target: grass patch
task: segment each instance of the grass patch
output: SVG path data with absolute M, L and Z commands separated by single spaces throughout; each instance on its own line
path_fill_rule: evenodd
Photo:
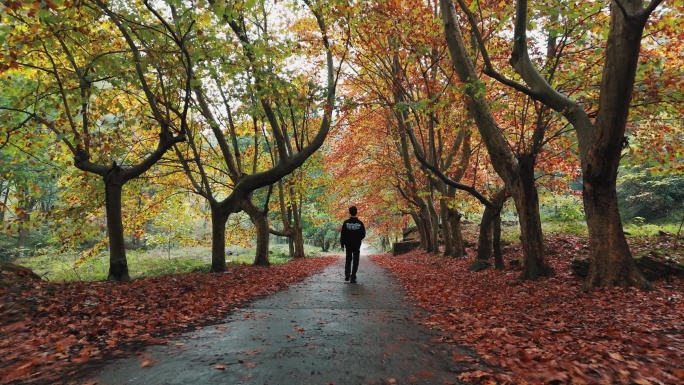
M 164 247 L 148 250 L 127 250 L 127 260 L 130 278 L 136 278 L 193 272 L 209 272 L 211 265 L 211 248 L 202 246 L 169 248 Z M 77 265 L 75 264 L 79 257 L 78 253 L 58 253 L 53 250 L 42 249 L 40 253 L 34 256 L 16 259 L 15 263 L 28 267 L 41 277 L 50 281 L 98 281 L 107 279 L 109 267 L 109 254 L 105 251 L 99 253 L 95 256 Z M 231 245 L 226 248 L 226 261 L 228 265 L 248 265 L 254 262 L 254 249 Z M 281 264 L 290 261 L 288 245 L 271 244 L 269 260 L 271 264 Z M 320 249 L 316 247 L 305 245 L 305 256 L 315 256 L 319 253 Z
M 641 237 L 642 236 L 649 236 L 660 235 L 660 231 L 674 235 L 676 234 L 679 228 L 679 223 L 642 223 L 638 221 L 634 222 L 635 221 L 622 225 L 625 232 L 629 233 L 629 236 Z

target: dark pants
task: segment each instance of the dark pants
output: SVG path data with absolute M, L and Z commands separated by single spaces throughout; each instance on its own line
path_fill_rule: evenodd
M 360 253 L 360 249 L 353 250 L 349 248 L 346 248 L 345 278 L 351 276 L 352 279 L 356 279 L 356 274 L 358 269 Z

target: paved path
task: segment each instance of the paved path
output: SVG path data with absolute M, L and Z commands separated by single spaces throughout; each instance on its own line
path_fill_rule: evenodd
M 394 384 L 456 384 L 457 369 L 452 357 L 453 346 L 431 343 L 432 332 L 412 321 L 417 310 L 403 299 L 403 291 L 390 274 L 363 255 L 356 285 L 343 282 L 343 260 L 284 291 L 254 302 L 240 311 L 228 317 L 225 324 L 211 326 L 185 335 L 164 345 L 150 347 L 140 356 L 117 361 L 103 368 L 92 381 L 102 384 L 219 384 L 292 385 L 315 384 L 319 385 Z

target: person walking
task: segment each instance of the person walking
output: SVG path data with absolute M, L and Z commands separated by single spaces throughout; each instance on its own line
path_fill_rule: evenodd
M 344 251 L 346 247 L 345 277 L 345 281 L 350 281 L 350 283 L 356 283 L 357 278 L 356 274 L 358 269 L 360 253 L 360 248 L 362 241 L 365 237 L 365 228 L 363 222 L 357 218 L 357 208 L 353 206 L 349 208 L 350 218 L 344 221 L 342 225 L 340 239 L 340 245 Z

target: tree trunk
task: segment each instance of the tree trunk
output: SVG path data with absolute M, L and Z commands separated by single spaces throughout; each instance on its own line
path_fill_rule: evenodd
M 606 287 L 615 286 L 634 286 L 644 288 L 650 287 L 649 283 L 637 268 L 626 240 L 617 206 L 617 199 L 615 179 L 590 169 L 594 173 L 585 173 L 583 192 L 584 205 L 589 234 L 590 258 L 589 272 L 585 282 L 586 289 L 596 286 Z M 613 175 L 617 175 L 616 171 Z
M 7 206 L 7 204 L 9 196 L 9 187 L 3 189 L 1 194 L 0 195 L 4 194 L 3 203 L 1 207 L 0 205 L 0 223 L 4 222 L 5 218 L 5 214 Z
M 268 222 L 267 213 L 263 211 L 253 204 L 249 198 L 247 198 L 241 202 L 240 206 L 243 211 L 247 213 L 255 227 L 256 235 L 256 250 L 254 262 L 254 266 L 266 266 L 270 265 L 269 256 L 269 252 L 270 230 Z
M 465 252 L 462 233 L 461 214 L 455 209 L 449 209 L 449 220 L 451 231 L 451 238 L 453 246 L 453 258 L 461 258 L 465 256 Z
M 519 217 L 521 234 L 521 241 L 523 248 L 524 267 L 520 278 L 530 280 L 545 276 L 552 276 L 554 273 L 550 266 L 544 261 L 544 248 L 539 209 L 539 203 L 538 194 L 535 182 L 534 173 L 535 157 L 532 155 L 526 155 L 518 157 L 519 171 L 520 177 L 515 184 L 511 185 L 509 190 L 514 200 Z
M 432 235 L 433 235 L 432 223 L 430 218 L 429 211 L 426 204 L 421 207 L 419 216 L 422 224 L 422 228 L 424 232 L 425 246 L 424 248 L 426 252 L 434 252 L 435 248 Z
M 122 184 L 105 180 L 106 218 L 109 240 L 109 249 L 110 257 L 109 272 L 107 280 L 112 281 L 130 281 L 127 263 L 124 238 L 124 231 L 122 217 Z
M 296 252 L 295 243 L 292 238 L 288 238 L 287 242 L 288 244 L 288 248 L 289 254 L 291 258 L 295 258 Z
M 297 258 L 305 258 L 304 243 L 302 232 L 302 227 L 294 227 L 293 230 L 294 256 L 292 257 Z
M 222 272 L 226 271 L 226 267 L 225 248 L 226 248 L 225 239 L 226 224 L 229 217 L 220 206 L 213 204 L 210 206 L 211 216 L 212 242 L 212 255 L 211 272 Z
M 455 252 L 452 228 L 451 229 L 450 215 L 451 213 L 444 198 L 440 198 L 440 210 L 442 227 L 441 232 L 444 245 L 444 250 L 443 254 L 446 256 L 454 256 Z
M 609 35 L 606 47 L 606 56 L 599 99 L 599 108 L 593 130 L 577 130 L 582 158 L 583 182 L 583 199 L 589 235 L 590 255 L 590 269 L 584 287 L 636 286 L 642 288 L 651 288 L 650 284 L 639 271 L 633 259 L 624 234 L 618 208 L 616 189 L 617 174 L 634 83 L 643 30 L 648 16 L 643 10 L 643 1 L 627 1 L 623 3 L 624 11 L 611 2 L 611 22 Z
M 425 250 L 427 250 L 427 241 L 426 232 L 424 228 L 423 222 L 419 214 L 412 210 L 411 215 L 416 225 L 419 237 L 420 247 Z
M 495 243 L 499 241 L 499 253 L 500 251 L 500 215 L 504 204 L 507 199 L 505 186 L 497 192 L 492 199 L 493 207 L 487 206 L 486 205 L 483 213 L 480 224 L 478 243 L 478 254 L 477 259 L 488 260 L 496 250 Z M 498 219 L 499 226 L 499 239 L 496 239 L 495 228 Z
M 492 224 L 497 210 L 486 206 L 483 212 L 479 228 L 478 244 L 477 259 L 482 260 L 489 260 L 492 255 Z
M 439 235 L 440 231 L 439 226 L 439 217 L 436 210 L 435 210 L 433 197 L 431 192 L 428 200 L 427 201 L 427 205 L 429 216 L 430 225 L 431 231 L 430 235 L 431 241 L 433 248 L 430 252 L 438 253 L 440 252 L 439 241 Z
M 499 210 L 493 221 L 492 239 L 494 262 L 495 269 L 504 269 L 503 253 L 501 247 L 501 210 Z
M 252 218 L 252 222 L 254 223 L 257 235 L 257 244 L 254 262 L 255 266 L 270 266 L 269 255 L 269 227 L 266 215 L 260 214 Z
M 17 219 L 19 223 L 17 231 L 18 233 L 18 237 L 16 245 L 16 249 L 24 248 L 29 235 L 30 228 L 29 230 L 30 213 L 24 209 L 20 209 L 18 214 Z

